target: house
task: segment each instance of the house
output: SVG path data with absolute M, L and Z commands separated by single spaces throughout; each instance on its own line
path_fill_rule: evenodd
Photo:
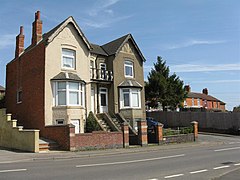
M 35 19 L 32 25 L 32 38 L 31 45 L 26 48 L 24 46 L 24 37 L 23 28 L 21 25 L 19 34 L 16 38 L 16 45 L 15 58 L 7 64 L 6 77 L 6 100 L 7 112 L 12 113 L 13 117 L 18 119 L 19 124 L 27 128 L 34 128 L 40 130 L 40 136 L 45 137 L 53 137 L 52 132 L 49 127 L 58 127 L 62 125 L 72 124 L 75 125 L 75 133 L 80 134 L 85 132 L 86 122 L 87 116 L 91 110 L 97 117 L 101 118 L 100 114 L 105 114 L 110 119 L 119 113 L 127 121 L 134 127 L 136 125 L 136 121 L 145 119 L 145 107 L 144 86 L 143 63 L 145 59 L 141 52 L 132 35 L 128 34 L 103 45 L 99 45 L 90 43 L 76 22 L 71 16 L 45 34 L 42 34 L 42 23 L 39 10 L 35 14 Z
M 208 94 L 208 89 L 206 88 L 203 89 L 202 92 L 203 93 L 191 92 L 191 87 L 188 85 L 187 85 L 184 87 L 187 93 L 187 97 L 185 101 L 184 102 L 184 108 L 195 108 L 200 109 L 202 108 L 211 111 L 225 111 L 225 103 L 214 97 Z
M 0 97 L 4 95 L 5 93 L 5 88 L 4 87 L 0 85 Z

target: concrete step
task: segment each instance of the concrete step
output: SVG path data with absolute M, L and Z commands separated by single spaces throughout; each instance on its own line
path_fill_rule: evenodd
M 53 150 L 57 150 L 59 149 L 59 145 L 54 141 L 48 139 L 42 138 L 40 138 L 39 141 L 39 152 L 47 152 Z

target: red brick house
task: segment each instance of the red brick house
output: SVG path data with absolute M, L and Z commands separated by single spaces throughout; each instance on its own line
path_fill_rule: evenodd
M 67 141 L 69 145 L 73 141 L 69 136 L 71 123 L 75 126 L 75 134 L 85 134 L 86 120 L 90 110 L 98 117 L 98 122 L 104 131 L 110 131 L 121 132 L 120 124 L 125 120 L 135 128 L 137 123 L 135 122 L 145 118 L 145 107 L 143 65 L 145 59 L 142 54 L 131 34 L 128 34 L 103 45 L 97 45 L 89 42 L 77 24 L 73 17 L 69 17 L 47 33 L 42 34 L 42 22 L 40 18 L 40 12 L 35 12 L 35 19 L 32 25 L 32 38 L 31 45 L 25 49 L 23 28 L 21 25 L 19 34 L 16 38 L 16 45 L 15 58 L 7 64 L 6 77 L 6 100 L 7 112 L 12 113 L 13 117 L 17 119 L 19 124 L 24 126 L 24 128 L 32 128 L 40 130 L 40 136 L 54 140 L 65 147 Z M 123 137 L 116 137 L 118 146 Z M 80 143 L 74 140 L 75 145 Z
M 187 86 L 186 84 L 185 89 L 187 92 L 187 97 L 185 101 L 184 102 L 184 108 L 198 108 L 198 109 L 202 108 L 206 109 L 210 111 L 225 111 L 225 103 L 214 97 L 208 94 L 208 89 L 206 88 L 203 89 L 202 92 L 203 93 L 191 92 L 191 88 L 188 84 Z

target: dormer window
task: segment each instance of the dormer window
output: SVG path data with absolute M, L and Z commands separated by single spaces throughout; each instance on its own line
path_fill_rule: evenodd
M 134 75 L 133 70 L 133 62 L 132 62 L 128 60 L 127 59 L 124 63 L 125 77 L 128 77 L 133 78 Z
M 76 52 L 74 50 L 63 48 L 62 51 L 62 67 L 67 69 L 71 69 L 75 70 L 76 66 Z

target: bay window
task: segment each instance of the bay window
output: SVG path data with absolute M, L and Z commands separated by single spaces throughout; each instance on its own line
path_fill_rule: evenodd
M 54 83 L 56 84 L 55 88 L 55 105 L 58 106 L 64 106 L 68 105 L 79 106 L 84 106 L 84 98 L 85 100 L 84 93 L 84 89 L 85 85 L 83 83 L 77 82 L 59 81 Z
M 120 107 L 123 108 L 141 108 L 140 89 L 128 88 L 123 88 L 125 89 L 120 89 Z

